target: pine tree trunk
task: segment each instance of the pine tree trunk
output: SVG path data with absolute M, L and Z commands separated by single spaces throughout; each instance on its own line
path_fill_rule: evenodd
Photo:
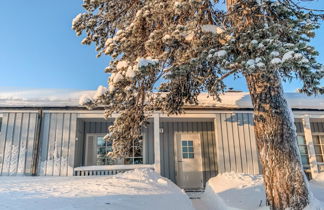
M 296 130 L 291 112 L 284 97 L 280 77 L 276 71 L 272 74 L 256 73 L 255 74 L 245 75 L 248 86 L 251 96 L 254 109 L 254 117 L 256 141 L 262 166 L 267 202 L 271 209 L 279 210 L 288 208 L 300 210 L 309 204 L 309 192 L 307 180 L 302 167 L 300 156 L 296 140 Z

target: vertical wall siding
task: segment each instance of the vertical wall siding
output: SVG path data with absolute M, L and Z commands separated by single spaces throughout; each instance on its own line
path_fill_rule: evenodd
M 74 166 L 77 167 L 83 166 L 83 162 L 84 140 L 84 134 L 85 130 L 84 125 L 85 123 L 81 120 L 77 120 L 77 132 L 76 136 L 77 139 L 75 147 L 75 161 Z
M 316 121 L 318 122 L 311 122 L 311 131 L 316 133 L 317 132 L 324 132 L 324 120 L 321 122 Z
M 9 113 L 3 113 L 2 126 L 0 137 L 0 171 L 1 175 L 8 175 L 12 176 L 17 175 L 30 175 L 33 173 L 33 169 L 35 162 L 35 158 L 32 158 L 36 155 L 35 146 L 35 139 L 37 127 L 38 113 L 20 112 L 15 113 L 11 112 Z
M 101 134 L 99 133 L 106 134 L 108 132 L 108 128 L 111 124 L 112 126 L 112 122 L 103 122 L 92 121 L 88 122 L 84 122 L 84 125 L 85 133 L 96 133 Z
M 303 122 L 298 120 L 299 119 L 295 119 L 296 132 L 299 133 L 304 133 L 304 131 Z
M 204 182 L 208 182 L 208 179 L 216 175 L 217 173 L 216 149 L 216 145 L 214 136 L 214 126 L 213 122 L 191 122 L 161 122 L 160 127 L 163 129 L 163 133 L 160 134 L 161 156 L 161 175 L 170 179 L 174 182 L 176 182 L 175 175 L 175 165 L 174 142 L 175 142 L 174 135 L 176 132 L 201 133 L 201 139 L 203 168 L 203 172 Z
M 54 176 L 64 176 L 73 175 L 74 162 L 75 156 L 76 127 L 77 119 L 77 114 L 67 113 L 44 113 L 43 116 L 42 132 L 40 138 L 40 143 L 38 173 L 39 175 Z
M 154 133 L 153 122 L 150 122 L 147 126 L 143 128 L 144 140 L 144 164 L 154 164 Z
M 255 138 L 253 124 L 253 119 L 252 114 L 246 113 L 226 113 L 222 114 L 217 114 L 215 121 L 216 128 L 217 156 L 217 160 L 219 168 L 220 173 L 233 171 L 254 174 L 259 174 L 259 166 L 258 155 Z

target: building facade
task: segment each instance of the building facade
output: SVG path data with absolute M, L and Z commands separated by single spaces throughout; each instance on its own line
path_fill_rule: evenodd
M 184 189 L 198 189 L 203 187 L 209 178 L 221 173 L 234 171 L 240 173 L 257 174 L 261 173 L 253 127 L 253 118 L 251 105 L 243 106 L 239 104 L 235 107 L 225 106 L 211 106 L 205 101 L 204 105 L 186 107 L 184 115 L 170 116 L 158 112 L 152 115 L 147 126 L 142 129 L 142 137 L 134 142 L 133 154 L 122 159 L 114 160 L 106 155 L 112 149 L 110 143 L 103 140 L 107 132 L 108 125 L 112 125 L 114 116 L 108 120 L 103 119 L 103 110 L 99 109 L 90 111 L 71 103 L 71 105 L 61 105 L 52 107 L 47 104 L 32 106 L 28 104 L 7 106 L 0 103 L 0 172 L 3 176 L 26 175 L 51 176 L 74 176 L 107 175 L 137 168 L 152 168 L 163 176 L 168 178 Z M 299 105 L 291 103 L 293 110 L 298 137 L 297 141 L 305 170 L 310 177 L 324 172 L 324 107 L 320 109 L 324 102 L 324 98 L 318 98 L 315 106 L 307 106 L 308 101 L 304 101 Z

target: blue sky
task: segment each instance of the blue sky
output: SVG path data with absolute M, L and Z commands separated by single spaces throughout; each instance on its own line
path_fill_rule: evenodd
M 1 1 L 0 11 L 0 87 L 37 88 L 56 88 L 79 89 L 96 89 L 98 85 L 106 84 L 107 76 L 103 71 L 109 62 L 108 57 L 96 58 L 96 53 L 94 47 L 85 46 L 80 44 L 81 38 L 76 36 L 74 32 L 71 28 L 71 21 L 78 13 L 83 12 L 82 4 L 82 0 L 56 0 L 52 1 L 46 0 L 9 0 L 11 1 Z M 318 60 L 324 64 L 324 23 L 323 26 L 318 32 L 316 37 L 312 43 L 321 54 Z M 247 91 L 246 86 L 243 79 L 233 81 L 230 77 L 227 81 L 230 87 L 237 89 Z M 324 9 L 324 2 L 319 0 L 312 3 L 305 3 L 304 5 L 315 8 L 320 8 Z M 298 81 L 289 84 L 285 84 L 285 90 L 290 92 L 295 90 L 300 86 Z

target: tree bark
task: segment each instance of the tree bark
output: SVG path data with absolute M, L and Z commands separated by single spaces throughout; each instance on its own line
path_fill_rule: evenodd
M 280 210 L 288 208 L 296 210 L 300 210 L 309 204 L 309 194 L 308 183 L 302 167 L 300 156 L 296 139 L 296 132 L 292 114 L 284 97 L 282 85 L 278 72 L 270 73 L 256 73 L 245 76 L 251 96 L 254 112 L 255 133 L 259 156 L 262 166 L 263 176 L 267 200 L 267 204 L 270 205 L 270 209 L 276 210 Z

